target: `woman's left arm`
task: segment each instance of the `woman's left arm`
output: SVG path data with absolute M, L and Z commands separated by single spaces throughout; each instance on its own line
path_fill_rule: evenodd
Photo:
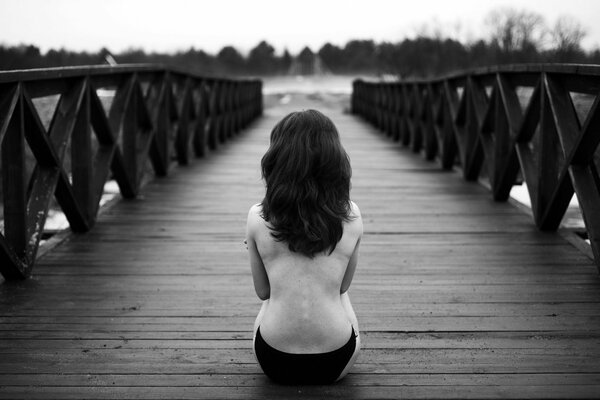
M 350 258 L 341 284 L 340 293 L 342 294 L 348 291 L 354 275 L 358 261 L 359 248 L 363 232 L 363 228 L 362 219 L 360 212 L 356 204 L 352 203 L 353 209 L 353 221 L 349 224 L 357 237 L 357 240 L 354 249 Z
M 255 237 L 257 225 L 255 225 L 261 221 L 256 220 L 261 216 L 257 213 L 256 206 L 255 206 L 250 209 L 248 216 L 246 235 L 246 240 L 247 248 L 249 253 L 251 270 L 255 289 L 257 296 L 262 300 L 267 300 L 270 296 L 270 285 L 264 264 L 257 248 Z

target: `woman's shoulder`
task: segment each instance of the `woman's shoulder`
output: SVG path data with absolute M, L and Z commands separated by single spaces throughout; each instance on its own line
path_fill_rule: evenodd
M 360 219 L 361 219 L 361 214 L 360 210 L 358 206 L 354 201 L 350 201 L 351 218 L 352 217 Z
M 257 203 L 250 207 L 247 219 L 247 223 L 249 230 L 253 230 L 264 224 L 264 220 L 262 217 L 262 207 L 261 203 Z
M 354 201 L 350 201 L 351 206 L 350 209 L 350 217 L 348 223 L 350 229 L 354 230 L 360 235 L 362 235 L 363 229 L 363 225 L 361 212 L 358 206 Z
M 261 216 L 262 212 L 262 205 L 261 203 L 257 203 L 253 205 L 250 208 L 248 213 L 249 217 L 252 216 Z

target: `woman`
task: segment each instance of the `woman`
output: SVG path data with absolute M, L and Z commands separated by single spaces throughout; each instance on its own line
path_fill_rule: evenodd
M 345 376 L 355 360 L 360 347 L 358 324 L 347 293 L 355 271 L 362 232 L 362 222 L 359 209 L 349 198 L 351 170 L 349 159 L 341 144 L 337 130 L 331 120 L 317 110 L 290 113 L 276 125 L 271 133 L 270 147 L 261 160 L 262 173 L 266 186 L 266 194 L 261 203 L 254 206 L 249 210 L 247 226 L 247 241 L 254 284 L 257 295 L 263 302 L 254 327 L 254 349 L 256 357 L 266 375 L 276 382 L 287 384 L 321 384 L 334 382 Z

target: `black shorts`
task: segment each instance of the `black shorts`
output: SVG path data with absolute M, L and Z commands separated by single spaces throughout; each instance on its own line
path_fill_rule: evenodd
M 328 384 L 336 381 L 349 363 L 356 349 L 356 335 L 353 327 L 351 337 L 345 345 L 333 351 L 322 353 L 294 354 L 280 351 L 267 344 L 261 336 L 259 327 L 256 334 L 254 345 L 255 354 L 264 373 L 275 382 L 285 384 Z

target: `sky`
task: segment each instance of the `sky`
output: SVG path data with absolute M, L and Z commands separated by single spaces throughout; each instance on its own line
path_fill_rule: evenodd
M 504 7 L 537 12 L 543 16 L 548 26 L 552 26 L 559 16 L 568 15 L 580 22 L 587 32 L 582 44 L 585 50 L 600 48 L 600 0 L 410 0 L 303 0 L 297 1 L 273 0 L 33 0 L 0 0 L 0 45 L 34 44 L 44 52 L 52 48 L 94 52 L 104 47 L 116 53 L 133 48 L 159 52 L 185 51 L 193 47 L 215 54 L 224 46 L 232 45 L 245 54 L 262 40 L 267 40 L 279 53 L 286 49 L 296 55 L 305 45 L 315 51 L 328 42 L 342 47 L 350 39 L 372 39 L 378 42 L 396 42 L 424 33 L 434 34 L 436 30 L 465 42 L 487 37 L 489 33 L 485 20 L 491 10 Z

